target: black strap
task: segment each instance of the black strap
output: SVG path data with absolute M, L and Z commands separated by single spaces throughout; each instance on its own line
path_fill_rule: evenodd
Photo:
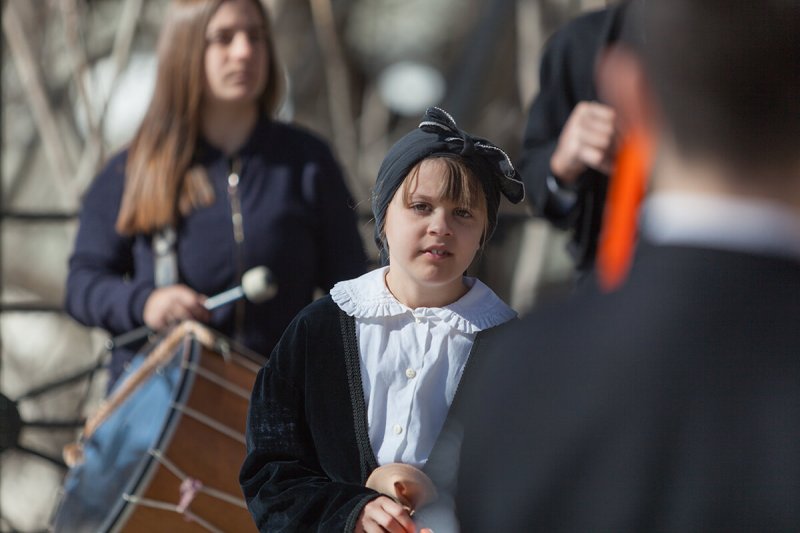
M 367 478 L 372 471 L 379 466 L 371 446 L 369 437 L 367 411 L 361 376 L 360 359 L 357 341 L 354 318 L 339 309 L 340 324 L 348 383 L 353 411 L 355 433 L 360 456 L 361 476 L 361 483 L 366 483 Z

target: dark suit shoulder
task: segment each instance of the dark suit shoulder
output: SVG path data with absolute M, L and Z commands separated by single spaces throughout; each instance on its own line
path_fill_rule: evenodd
M 576 17 L 557 30 L 550 38 L 547 47 L 551 49 L 568 50 L 574 49 L 581 52 L 597 51 L 601 45 L 611 42 L 617 39 L 623 15 L 624 4 L 603 9 L 587 12 Z

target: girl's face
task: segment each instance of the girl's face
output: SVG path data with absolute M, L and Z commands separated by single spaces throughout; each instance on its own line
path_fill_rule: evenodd
M 237 104 L 254 104 L 266 87 L 268 54 L 266 34 L 267 30 L 260 12 L 251 0 L 226 0 L 220 6 L 210 20 L 206 29 L 206 47 L 204 59 L 205 77 L 205 89 L 204 96 L 209 103 Z
M 416 180 L 409 184 L 405 183 L 399 187 L 387 209 L 384 229 L 389 251 L 389 271 L 386 279 L 388 288 L 398 300 L 409 307 L 441 307 L 452 303 L 465 294 L 467 289 L 463 283 L 462 277 L 480 247 L 487 221 L 486 208 L 462 205 L 442 196 L 442 191 L 446 178 L 444 161 L 436 159 L 427 159 L 419 166 Z

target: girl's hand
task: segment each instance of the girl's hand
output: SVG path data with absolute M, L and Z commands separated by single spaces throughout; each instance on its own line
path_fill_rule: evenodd
M 208 322 L 210 314 L 203 304 L 207 298 L 185 285 L 172 285 L 165 287 L 158 288 L 151 293 L 144 306 L 143 317 L 145 324 L 152 329 L 157 331 L 165 328 L 170 325 L 189 319 L 196 320 L 202 322 Z
M 396 533 L 416 533 L 416 527 L 407 509 L 387 496 L 382 496 L 373 500 L 366 505 L 361 512 L 356 524 L 355 533 L 381 533 L 385 532 Z

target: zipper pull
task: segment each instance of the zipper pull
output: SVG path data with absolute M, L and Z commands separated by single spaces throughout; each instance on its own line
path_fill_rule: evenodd
M 234 157 L 231 162 L 231 170 L 228 179 L 228 193 L 231 205 L 232 220 L 235 242 L 240 245 L 244 239 L 241 206 L 238 191 L 238 187 L 240 179 L 241 161 L 240 157 Z

